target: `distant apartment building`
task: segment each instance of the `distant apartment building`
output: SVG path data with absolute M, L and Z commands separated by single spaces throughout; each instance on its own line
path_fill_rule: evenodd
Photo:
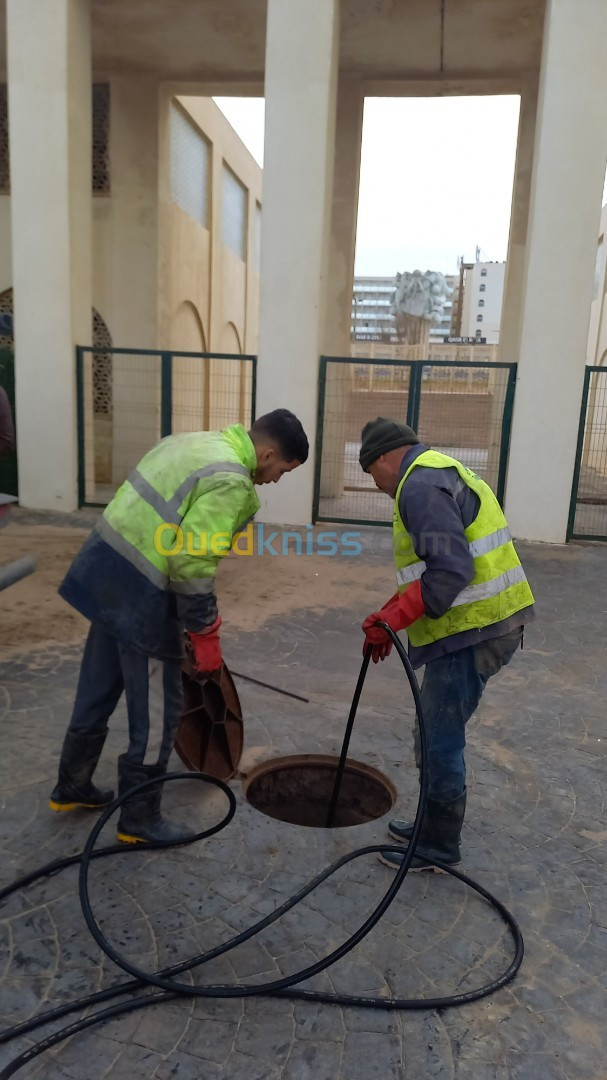
M 353 341 L 388 341 L 396 343 L 398 339 L 394 315 L 392 311 L 392 299 L 395 289 L 395 276 L 355 276 L 354 281 L 351 326 L 351 336 Z M 444 305 L 440 325 L 430 327 L 429 337 L 430 343 L 442 343 L 445 336 L 451 334 L 452 312 L 452 296 Z M 449 287 L 453 289 L 457 280 L 455 275 L 444 275 Z
M 452 336 L 476 339 L 491 345 L 499 344 L 500 325 L 506 262 L 482 262 L 478 261 L 473 263 L 462 263 L 452 297 L 452 315 L 450 332 Z

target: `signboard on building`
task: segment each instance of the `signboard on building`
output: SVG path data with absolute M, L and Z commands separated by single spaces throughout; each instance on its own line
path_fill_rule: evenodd
M 443 341 L 444 344 L 455 345 L 472 345 L 476 344 L 485 345 L 488 340 L 484 337 L 456 336 L 444 336 Z
M 355 329 L 351 336 L 354 341 L 384 342 L 394 344 L 400 344 L 401 340 L 396 333 L 387 333 L 368 331 L 364 332 Z

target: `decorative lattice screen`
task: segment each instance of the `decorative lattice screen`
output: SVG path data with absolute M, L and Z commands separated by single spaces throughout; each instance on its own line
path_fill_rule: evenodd
M 97 415 L 112 416 L 112 354 L 98 353 L 93 353 L 92 375 L 93 387 L 93 412 Z M 93 308 L 93 348 L 112 348 L 112 338 L 104 321 L 97 311 Z

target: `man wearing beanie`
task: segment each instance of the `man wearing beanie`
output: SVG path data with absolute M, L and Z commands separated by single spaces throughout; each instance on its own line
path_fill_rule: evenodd
M 435 870 L 435 859 L 452 867 L 460 863 L 460 839 L 466 804 L 465 727 L 476 708 L 489 678 L 508 663 L 522 642 L 524 624 L 534 617 L 533 596 L 514 547 L 503 511 L 490 487 L 470 469 L 452 457 L 421 444 L 415 432 L 408 426 L 382 417 L 364 425 L 359 461 L 364 471 L 370 473 L 378 489 L 394 498 L 393 535 L 397 590 L 380 611 L 368 615 L 361 626 L 365 635 L 364 651 L 370 648 L 374 664 L 387 657 L 393 642 L 377 624 L 385 621 L 394 631 L 407 630 L 410 660 L 415 668 L 425 666 L 421 694 L 428 739 L 429 791 L 421 834 L 411 870 Z M 392 819 L 389 825 L 390 837 L 407 843 L 412 833 L 412 823 Z M 385 851 L 379 858 L 396 870 L 405 856 Z M 414 728 L 416 764 L 420 767 L 418 723 Z

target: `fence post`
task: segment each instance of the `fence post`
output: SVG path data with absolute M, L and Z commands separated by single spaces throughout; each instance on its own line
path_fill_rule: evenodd
M 313 494 L 312 525 L 318 520 L 319 508 L 323 439 L 323 433 L 325 402 L 327 357 L 321 356 L 320 361 L 318 389 L 317 426 L 316 436 L 315 457 L 314 490 Z
M 252 379 L 251 402 L 251 423 L 255 422 L 256 416 L 257 383 L 257 362 L 258 358 L 257 355 L 252 355 Z
M 171 434 L 172 430 L 172 354 L 169 352 L 162 352 L 161 359 L 161 403 L 160 434 L 162 438 Z
M 85 477 L 85 435 L 84 412 L 83 346 L 76 346 L 76 379 L 77 401 L 77 450 L 78 472 L 78 507 L 81 508 L 85 503 L 86 496 Z
M 585 371 L 581 403 L 577 445 L 572 484 L 572 490 L 566 534 L 566 541 L 570 540 L 574 531 L 577 501 L 581 468 L 588 402 L 590 379 L 593 368 L 586 366 Z
M 508 370 L 508 378 L 502 418 L 502 426 L 496 496 L 501 506 L 503 507 L 507 465 L 510 442 L 517 368 L 517 364 L 511 364 Z
M 410 375 L 410 382 L 408 399 L 406 423 L 416 431 L 418 427 L 420 406 L 421 385 L 424 363 L 420 360 L 411 362 Z

